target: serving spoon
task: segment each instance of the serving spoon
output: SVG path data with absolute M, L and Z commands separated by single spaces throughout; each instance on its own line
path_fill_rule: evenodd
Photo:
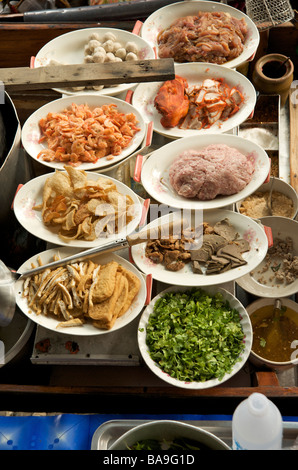
M 188 228 L 189 224 L 188 220 L 182 218 L 152 227 L 136 232 L 124 238 L 113 241 L 101 246 L 78 252 L 58 260 L 21 272 L 8 269 L 0 259 L 0 326 L 6 326 L 13 318 L 16 303 L 14 286 L 16 281 L 35 275 L 47 269 L 51 269 L 67 265 L 72 263 L 79 262 L 89 259 L 101 253 L 105 253 L 117 251 L 150 240 L 162 238 L 167 238 L 170 236 L 181 236 L 181 232 Z
M 272 195 L 274 182 L 274 178 L 272 178 L 270 188 L 268 197 L 267 202 L 267 206 L 269 213 L 270 216 L 272 216 Z

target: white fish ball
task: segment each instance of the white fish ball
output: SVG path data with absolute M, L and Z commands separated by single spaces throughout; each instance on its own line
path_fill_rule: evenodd
M 114 33 L 110 32 L 106 32 L 108 33 L 104 33 L 106 34 L 104 35 L 103 40 L 106 41 L 110 40 L 114 42 L 114 40 L 115 42 L 117 38 Z
M 101 53 L 105 55 L 106 53 L 105 49 L 101 46 L 96 48 L 95 48 L 93 52 L 94 54 L 99 53 Z
M 115 43 L 114 41 L 114 52 L 119 49 L 123 47 L 121 43 L 116 41 Z
M 84 49 L 84 54 L 87 55 L 91 55 L 93 51 L 87 44 Z
M 138 48 L 136 44 L 134 42 L 130 41 L 128 43 L 127 41 L 126 48 L 125 46 L 127 52 L 131 52 L 135 54 L 139 53 L 138 52 Z
M 106 53 L 99 52 L 95 52 L 97 53 L 93 54 L 93 62 L 96 63 L 102 63 L 104 62 L 106 57 Z
M 87 55 L 86 57 L 85 55 L 84 62 L 87 63 L 93 63 L 93 56 L 91 55 Z
M 132 52 L 128 52 L 130 53 L 127 53 L 126 57 L 126 61 L 131 61 L 138 60 L 138 58 L 136 54 Z
M 100 37 L 98 33 L 93 33 L 89 36 L 89 40 L 95 40 L 99 41 L 100 39 Z
M 99 91 L 103 89 L 104 87 L 104 85 L 100 85 L 96 86 L 94 84 L 93 88 L 94 90 Z
M 126 56 L 126 52 L 125 48 L 122 47 L 120 48 L 115 52 L 115 56 L 120 58 L 124 60 Z
M 122 62 L 123 61 L 120 57 L 116 57 L 115 55 L 115 60 L 113 61 L 118 62 Z
M 102 46 L 105 50 L 107 52 L 113 52 L 114 48 L 114 42 L 112 40 L 109 40 L 105 41 L 102 45 Z
M 115 55 L 111 52 L 107 52 L 106 56 L 105 57 L 105 62 L 114 62 L 115 60 Z
M 89 40 L 88 47 L 92 52 L 95 48 L 102 46 L 101 45 L 101 43 L 99 41 L 95 40 L 91 40 L 90 42 Z
M 76 87 L 72 87 L 72 90 L 75 91 L 81 91 L 85 89 L 85 86 L 78 86 Z

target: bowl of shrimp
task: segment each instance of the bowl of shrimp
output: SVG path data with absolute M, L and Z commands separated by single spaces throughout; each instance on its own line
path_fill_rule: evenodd
M 76 30 L 63 34 L 50 41 L 41 48 L 37 54 L 34 61 L 34 67 L 41 67 L 49 65 L 55 65 L 58 67 L 62 65 L 93 63 L 104 63 L 155 59 L 155 51 L 149 42 L 133 33 L 127 31 L 114 28 L 83 28 L 85 29 Z M 83 86 L 62 88 L 55 88 L 55 91 L 67 95 L 74 95 L 82 92 L 84 93 L 97 94 L 111 96 L 116 96 L 136 86 L 133 82 L 110 86 L 96 85 L 88 87 Z
M 22 128 L 21 138 L 24 149 L 34 160 L 45 166 L 58 170 L 63 170 L 65 165 L 71 165 L 86 171 L 106 168 L 121 162 L 127 158 L 142 145 L 146 132 L 146 124 L 140 112 L 133 106 L 124 100 L 114 97 L 91 94 L 79 94 L 75 96 L 66 96 L 52 101 L 42 106 L 29 116 Z

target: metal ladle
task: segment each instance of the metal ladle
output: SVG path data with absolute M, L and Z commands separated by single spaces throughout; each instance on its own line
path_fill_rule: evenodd
M 271 181 L 271 183 L 268 197 L 267 202 L 267 206 L 269 213 L 270 216 L 272 216 L 272 195 L 274 182 L 274 178 L 272 178 Z
M 162 225 L 142 230 L 126 237 L 106 244 L 101 246 L 82 251 L 56 261 L 51 262 L 23 272 L 13 271 L 9 270 L 0 259 L 0 327 L 9 324 L 13 317 L 15 310 L 16 301 L 15 292 L 15 282 L 20 279 L 28 277 L 39 273 L 48 268 L 52 269 L 76 262 L 80 262 L 93 257 L 101 253 L 113 252 L 139 244 L 151 239 L 165 238 L 177 234 L 181 234 L 181 230 L 187 228 L 189 222 L 185 219 L 180 219 L 175 221 L 171 221 Z

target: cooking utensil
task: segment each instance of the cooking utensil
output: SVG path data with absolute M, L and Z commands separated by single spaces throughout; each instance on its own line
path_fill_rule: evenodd
M 61 267 L 74 262 L 80 262 L 89 258 L 91 258 L 100 253 L 105 253 L 112 252 L 127 248 L 137 244 L 142 243 L 147 240 L 157 239 L 163 237 L 168 237 L 171 235 L 180 234 L 181 228 L 185 229 L 188 225 L 187 220 L 183 219 L 178 221 L 172 221 L 169 223 L 137 232 L 122 239 L 111 242 L 99 247 L 95 247 L 75 254 L 65 258 L 34 268 L 23 273 L 19 273 L 16 271 L 12 272 L 12 276 L 15 280 L 21 277 L 24 278 L 31 276 L 45 270 L 47 268 Z M 0 300 L 1 298 L 1 289 L 0 291 Z
M 270 188 L 268 197 L 267 201 L 267 205 L 270 217 L 272 214 L 272 195 L 274 182 L 274 178 L 272 178 Z
M 295 15 L 290 3 L 289 0 L 245 0 L 246 8 L 246 13 L 252 20 L 255 24 L 259 30 L 266 30 L 271 28 L 284 23 L 293 19 Z
M 282 334 L 281 320 L 283 313 L 282 307 L 282 303 L 280 299 L 276 299 L 274 303 L 273 313 L 271 318 L 269 319 L 270 323 L 266 329 L 266 344 L 263 351 L 270 351 L 276 347 L 277 342 Z
M 17 271 L 10 271 L 0 260 L 0 326 L 8 324 L 13 317 L 15 306 L 15 298 L 14 285 L 15 281 L 21 278 L 26 278 L 45 270 L 47 268 L 55 268 L 76 262 L 80 262 L 88 258 L 92 258 L 100 253 L 112 252 L 132 246 L 150 239 L 156 239 L 162 237 L 168 238 L 171 235 L 181 236 L 181 230 L 188 228 L 188 223 L 186 219 L 172 222 L 152 228 L 143 230 L 130 235 L 125 239 L 117 240 L 102 246 L 89 249 L 50 263 L 28 270 L 22 274 Z
M 0 15 L 0 20 L 5 21 L 19 21 L 27 23 L 63 23 L 80 22 L 84 23 L 89 22 L 95 22 L 104 20 L 108 21 L 112 19 L 114 20 L 128 20 L 145 18 L 155 11 L 164 6 L 181 1 L 179 0 L 133 0 L 128 2 L 122 2 L 111 4 L 103 4 L 94 6 L 78 7 L 53 10 L 51 9 L 47 10 L 33 11 L 8 15 Z

